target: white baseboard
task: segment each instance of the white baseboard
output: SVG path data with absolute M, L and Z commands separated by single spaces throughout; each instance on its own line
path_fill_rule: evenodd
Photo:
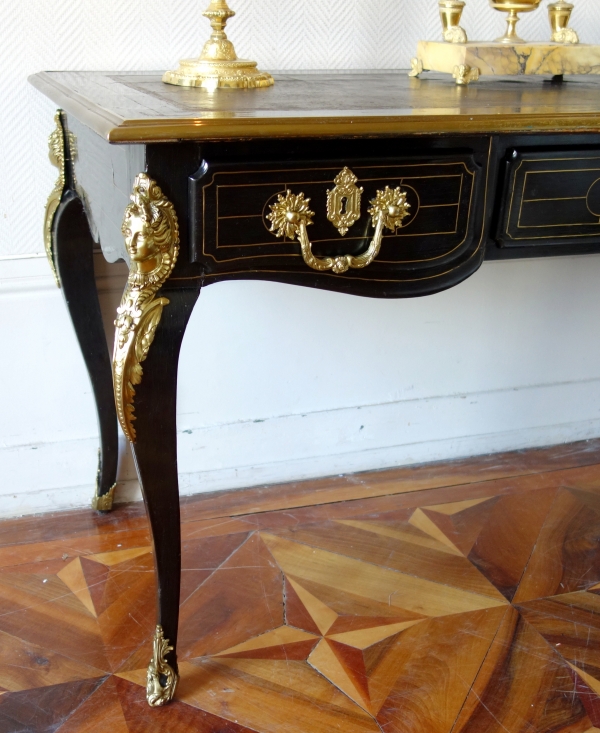
M 291 481 L 517 449 L 564 443 L 600 436 L 600 380 L 416 400 L 267 419 L 193 428 L 193 416 L 185 415 L 180 421 L 179 440 L 180 493 L 184 495 Z M 97 456 L 97 438 L 0 448 L 0 475 L 14 479 L 0 487 L 0 515 L 4 517 L 89 506 L 94 487 Z M 123 440 L 116 502 L 142 499 L 131 458 Z M 486 432 L 491 425 L 497 429 Z

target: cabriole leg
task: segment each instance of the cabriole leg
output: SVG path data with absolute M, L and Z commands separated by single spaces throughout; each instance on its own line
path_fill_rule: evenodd
M 73 136 L 66 132 L 63 125 L 61 110 L 55 114 L 55 127 L 49 138 L 49 159 L 58 169 L 59 176 L 47 201 L 44 222 L 44 243 L 48 260 L 58 286 L 62 288 L 71 318 L 91 381 L 96 403 L 100 436 L 99 459 L 95 495 L 91 506 L 97 510 L 108 511 L 112 508 L 118 461 L 118 433 L 116 412 L 112 395 L 111 364 L 105 337 L 94 274 L 93 257 L 93 241 L 81 201 L 74 192 L 73 161 L 75 142 Z
M 177 463 L 176 407 L 178 357 L 185 329 L 199 293 L 199 287 L 168 289 L 164 287 L 173 271 L 179 252 L 179 225 L 175 209 L 156 182 L 142 172 L 136 178 L 130 203 L 125 212 L 122 229 L 130 261 L 128 282 L 117 313 L 113 362 L 113 380 L 118 419 L 125 434 L 131 443 L 153 537 L 158 591 L 158 615 L 153 654 L 147 676 L 147 701 L 152 706 L 164 705 L 173 699 L 178 677 L 176 650 L 178 624 L 181 560 L 180 520 Z
M 93 508 L 102 511 L 109 511 L 112 507 L 118 463 L 118 426 L 113 394 L 111 363 L 101 313 L 94 275 L 93 252 L 93 241 L 82 203 L 75 193 L 68 191 L 63 197 L 54 217 L 52 235 L 55 264 L 61 286 L 92 385 L 97 409 L 100 437 L 99 462 Z
M 148 671 L 147 699 L 151 706 L 163 705 L 172 699 L 177 681 L 178 670 L 176 652 L 179 606 L 181 561 L 180 518 L 177 461 L 176 409 L 177 369 L 180 347 L 188 319 L 198 296 L 198 290 L 168 292 L 169 304 L 165 309 L 144 367 L 143 382 L 136 388 L 135 411 L 136 440 L 132 448 L 152 533 L 158 590 L 157 607 L 157 628 L 154 643 L 154 653 Z

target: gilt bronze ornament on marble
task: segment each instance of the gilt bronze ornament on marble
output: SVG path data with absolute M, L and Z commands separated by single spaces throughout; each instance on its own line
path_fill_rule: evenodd
M 225 28 L 227 23 L 235 14 L 228 5 L 227 0 L 211 0 L 210 5 L 203 15 L 209 19 L 213 31 L 198 58 L 181 60 L 178 70 L 166 72 L 163 77 L 164 83 L 190 87 L 201 87 L 211 90 L 221 87 L 230 88 L 255 88 L 272 86 L 275 82 L 270 74 L 258 70 L 256 62 L 238 58 L 233 43 L 226 37 Z
M 556 0 L 547 6 L 550 29 L 550 40 L 546 42 L 532 42 L 522 39 L 516 32 L 521 13 L 540 11 L 543 0 L 489 0 L 489 8 L 505 13 L 507 25 L 505 33 L 494 41 L 467 41 L 467 33 L 460 24 L 466 2 L 462 0 L 438 0 L 442 27 L 442 41 L 419 41 L 417 55 L 412 61 L 409 76 L 418 77 L 425 71 L 435 71 L 451 74 L 458 85 L 464 86 L 486 76 L 512 76 L 533 75 L 560 78 L 566 75 L 600 74 L 600 46 L 580 44 L 578 33 L 569 26 L 574 4 L 565 0 Z

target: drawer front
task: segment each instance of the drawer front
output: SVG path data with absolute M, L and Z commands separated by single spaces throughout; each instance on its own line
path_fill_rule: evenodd
M 522 151 L 515 149 L 509 155 L 503 205 L 497 236 L 498 243 L 505 247 L 562 245 L 567 244 L 600 244 L 600 151 L 556 152 Z
M 295 194 L 303 193 L 315 214 L 310 232 L 315 254 L 321 256 L 359 253 L 374 230 L 367 209 L 379 190 L 400 187 L 406 194 L 409 207 L 407 216 L 395 233 L 384 234 L 379 263 L 417 263 L 446 258 L 466 241 L 472 214 L 475 170 L 464 161 L 440 164 L 431 163 L 376 167 L 352 166 L 351 171 L 357 178 L 355 187 L 362 190 L 358 220 L 343 235 L 327 217 L 328 192 L 336 188 L 334 180 L 344 168 L 340 164 L 319 168 L 278 170 L 214 171 L 201 189 L 202 225 L 202 256 L 211 258 L 217 263 L 230 263 L 259 258 L 270 260 L 280 257 L 301 258 L 298 242 L 285 236 L 278 238 L 271 230 L 271 223 L 267 218 L 278 198 L 289 190 Z
M 193 261 L 202 264 L 207 275 L 266 272 L 359 280 L 419 281 L 446 272 L 455 264 L 470 258 L 482 247 L 485 167 L 468 153 L 446 157 L 377 161 L 320 161 L 316 163 L 249 165 L 242 167 L 206 163 L 190 181 L 190 227 Z M 369 267 L 351 268 L 343 272 L 327 271 L 317 272 L 303 255 L 297 232 L 274 228 L 272 216 L 277 205 L 290 191 L 295 197 L 301 195 L 311 213 L 310 221 L 306 228 L 313 256 L 320 261 L 348 256 L 355 259 L 367 252 L 375 239 L 377 218 L 372 203 L 387 190 L 400 193 L 404 208 L 402 220 L 384 229 L 380 249 Z

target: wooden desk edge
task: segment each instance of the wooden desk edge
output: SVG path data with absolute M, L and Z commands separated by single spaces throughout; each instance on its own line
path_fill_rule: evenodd
M 329 117 L 243 118 L 233 119 L 229 117 L 208 119 L 188 118 L 172 118 L 139 120 L 122 118 L 96 105 L 90 105 L 87 100 L 58 82 L 47 71 L 29 76 L 29 82 L 61 108 L 70 113 L 109 142 L 121 144 L 232 139 L 306 137 L 363 137 L 387 135 L 401 135 L 526 133 L 595 132 L 600 131 L 600 112 L 524 114 L 520 113 L 473 115 L 466 114 L 450 115 L 392 115 L 363 117 L 333 116 Z

